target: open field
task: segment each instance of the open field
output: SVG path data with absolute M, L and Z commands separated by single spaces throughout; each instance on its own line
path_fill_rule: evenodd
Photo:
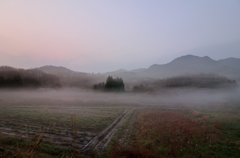
M 115 137 L 106 155 L 104 156 L 113 157 L 165 157 L 219 157 L 240 157 L 240 125 L 239 104 L 229 103 L 230 104 L 216 106 L 211 109 L 204 107 L 190 107 L 190 106 L 172 109 L 168 109 L 165 107 L 161 107 L 139 109 L 135 110 L 135 114 L 125 125 Z
M 43 140 L 56 145 L 66 147 L 70 147 L 72 144 L 73 130 L 73 126 L 76 127 L 77 133 L 76 141 L 78 142 L 77 148 L 80 149 L 90 141 L 105 128 L 110 124 L 123 112 L 123 108 L 107 108 L 103 106 L 99 108 L 93 107 L 61 107 L 51 106 L 47 107 L 37 106 L 32 107 L 20 106 L 14 107 L 10 106 L 1 107 L 0 116 L 1 114 L 0 127 L 0 135 L 6 135 L 15 137 L 30 138 L 35 137 L 43 132 Z M 77 120 L 72 123 L 72 119 Z
M 215 93 L 203 91 L 195 92 L 188 91 L 183 93 L 178 91 L 155 94 L 107 93 L 97 93 L 72 91 L 60 92 L 46 91 L 48 92 L 0 92 L 0 152 L 2 156 L 9 157 L 15 153 L 24 155 L 36 153 L 35 157 L 64 157 L 72 155 L 90 157 L 239 157 L 240 153 L 240 101 L 237 94 L 233 93 Z
M 99 102 L 92 101 L 88 102 L 86 96 L 78 97 L 80 96 L 72 97 L 63 97 L 61 93 L 56 96 L 51 93 L 47 95 L 41 93 L 37 93 L 27 97 L 21 93 L 17 93 L 13 94 L 9 93 L 5 93 L 1 96 L 7 95 L 1 99 L 0 114 L 0 133 L 2 138 L 0 142 L 1 146 L 10 145 L 11 147 L 14 143 L 25 141 L 23 144 L 29 144 L 24 140 L 29 140 L 42 134 L 43 134 L 42 140 L 49 145 L 55 146 L 64 150 L 72 148 L 74 142 L 74 148 L 81 151 L 83 147 L 100 134 L 103 136 L 109 131 L 103 132 L 106 127 L 110 129 L 113 127 L 107 127 L 110 125 L 119 117 L 122 112 L 128 108 L 119 106 L 115 106 L 111 103 L 103 102 L 100 99 Z M 11 140 L 7 138 L 11 136 Z M 12 96 L 15 96 L 12 100 Z M 62 155 L 62 152 L 58 153 Z

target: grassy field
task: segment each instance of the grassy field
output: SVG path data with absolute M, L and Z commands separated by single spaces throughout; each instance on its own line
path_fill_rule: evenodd
M 102 130 L 118 116 L 123 110 L 122 108 L 112 108 L 101 106 L 103 107 L 91 107 L 67 106 L 69 107 L 63 106 L 62 107 L 56 106 L 19 106 L 15 107 L 11 106 L 5 106 L 1 107 L 0 116 L 1 122 L 0 127 L 12 126 L 10 128 L 22 129 L 26 129 L 37 128 L 42 129 L 46 128 L 53 129 L 71 129 L 71 116 L 76 116 L 77 125 L 79 130 L 84 132 L 85 131 L 97 132 Z
M 35 103 L 31 105 L 34 99 L 30 97 L 26 99 L 18 96 L 18 99 L 8 100 L 5 98 L 5 102 L 1 103 L 0 110 L 0 152 L 8 153 L 8 158 L 9 153 L 13 153 L 17 150 L 23 150 L 27 152 L 27 147 L 28 148 L 35 143 L 35 138 L 42 134 L 44 134 L 42 138 L 41 144 L 38 145 L 37 157 L 43 155 L 48 157 L 61 156 L 65 154 L 70 156 L 72 152 L 73 138 L 74 137 L 77 150 L 79 150 L 89 142 L 110 124 L 127 108 L 100 101 L 98 103 L 94 102 L 90 102 L 76 101 L 77 97 L 66 100 L 64 97 L 62 103 L 60 98 L 58 100 L 59 104 L 56 105 L 55 100 L 49 100 L 52 98 L 47 98 L 43 99 L 38 97 Z M 74 134 L 75 130 L 77 134 Z
M 53 95 L 18 95 L 12 99 L 7 93 L 0 102 L 0 157 L 37 157 L 134 157 L 167 157 L 208 157 L 227 157 L 238 158 L 240 154 L 240 103 L 239 99 L 228 98 L 218 99 L 222 97 L 217 97 L 213 100 L 209 100 L 212 96 L 201 98 L 197 95 L 188 99 L 179 97 L 178 92 L 169 98 L 167 94 L 161 95 L 157 95 L 139 94 L 135 95 L 101 94 L 79 94 L 75 93 L 69 94 L 55 94 Z M 98 139 L 106 136 L 110 138 L 110 142 L 106 148 L 97 152 L 92 150 L 94 146 L 90 147 L 87 153 L 83 152 L 82 149 L 93 140 L 92 144 L 98 145 Z M 127 111 L 126 115 L 115 124 L 113 124 L 126 109 Z M 113 137 L 109 136 L 111 130 Z M 115 125 L 117 129 L 115 132 Z M 102 141 L 103 144 L 107 143 Z
M 174 105 L 171 109 L 168 109 L 164 106 L 158 106 L 154 108 L 135 109 L 135 114 L 131 117 L 119 131 L 112 141 L 110 147 L 105 152 L 102 157 L 153 157 L 151 158 L 164 157 L 168 158 L 171 157 L 216 157 L 221 158 L 228 157 L 232 157 L 236 158 L 240 156 L 240 117 L 239 113 L 240 111 L 238 103 L 228 103 L 215 105 L 211 108 L 205 105 L 201 106 L 181 106 L 181 109 L 177 106 L 173 109 Z

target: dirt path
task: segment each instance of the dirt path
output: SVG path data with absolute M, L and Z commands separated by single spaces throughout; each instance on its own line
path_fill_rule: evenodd
M 47 141 L 58 146 L 65 147 L 74 147 L 77 151 L 81 151 L 83 153 L 87 153 L 93 151 L 101 152 L 108 144 L 119 126 L 122 124 L 125 119 L 125 117 L 128 112 L 128 110 L 126 110 L 120 114 L 110 125 L 97 135 L 95 133 L 89 134 L 86 136 L 84 136 L 84 132 L 78 132 L 76 141 L 73 144 L 72 132 L 68 130 L 60 130 L 53 132 L 49 130 L 45 129 L 44 130 L 39 127 L 29 126 L 32 129 L 23 130 L 25 129 L 18 129 L 13 125 L 9 125 L 9 127 L 0 127 L 0 134 L 12 137 L 16 137 L 29 138 L 36 136 L 40 133 L 43 134 L 42 140 Z M 84 139 L 84 141 L 79 141 L 80 139 Z
M 94 150 L 98 152 L 99 152 L 105 148 L 107 146 L 115 132 L 116 132 L 117 128 L 118 127 L 123 123 L 126 115 L 128 111 L 129 110 L 125 110 L 117 119 L 104 130 L 100 133 L 86 145 L 82 148 L 82 152 L 90 152 Z

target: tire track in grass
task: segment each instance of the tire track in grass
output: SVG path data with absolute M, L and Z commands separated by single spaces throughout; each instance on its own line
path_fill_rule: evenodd
M 129 110 L 125 110 L 122 114 L 118 116 L 112 124 L 111 124 L 105 129 L 101 132 L 87 144 L 80 150 L 84 153 L 85 153 L 89 152 L 94 151 L 100 152 L 102 150 L 107 146 L 115 132 L 116 132 L 118 126 L 120 126 L 123 122 L 128 111 Z

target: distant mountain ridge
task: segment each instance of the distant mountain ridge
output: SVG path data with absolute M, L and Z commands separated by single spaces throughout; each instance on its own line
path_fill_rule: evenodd
M 233 69 L 239 70 L 240 68 L 240 58 L 228 58 L 224 59 L 218 60 L 218 62 L 222 63 L 222 64 L 227 66 Z
M 214 60 L 207 56 L 202 57 L 191 55 L 186 55 L 177 58 L 170 62 L 169 63 L 160 65 L 161 64 L 154 64 L 149 67 L 150 68 L 144 69 L 140 69 L 140 71 L 130 71 L 119 73 L 120 74 L 112 73 L 112 74 L 117 76 L 118 75 L 122 75 L 123 79 L 125 78 L 124 75 L 128 78 L 139 78 L 137 77 L 152 78 L 158 79 L 161 78 L 165 78 L 182 75 L 190 74 L 209 73 L 221 75 L 228 77 L 230 79 L 240 81 L 240 59 L 238 58 L 230 58 L 218 60 Z M 131 75 L 132 77 L 128 76 Z
M 47 66 L 43 66 L 35 69 L 38 69 L 46 73 L 66 73 L 67 72 L 68 73 L 73 72 L 73 71 L 67 68 L 60 66 L 46 65 Z
M 63 86 L 74 87 L 88 88 L 97 83 L 101 82 L 105 82 L 108 76 L 117 77 L 121 77 L 126 84 L 126 86 L 144 82 L 153 81 L 157 79 L 162 79 L 181 75 L 198 74 L 204 73 L 211 74 L 217 74 L 223 76 L 225 76 L 231 80 L 235 80 L 240 82 L 240 58 L 229 58 L 218 60 L 214 60 L 207 56 L 202 57 L 191 55 L 186 55 L 177 58 L 166 64 L 154 64 L 147 68 L 143 68 L 131 70 L 120 69 L 112 72 L 94 74 L 90 73 L 77 72 L 61 66 L 56 66 L 48 65 L 33 69 L 26 69 L 28 70 L 21 69 L 17 69 L 9 67 L 2 67 L 0 72 L 0 76 L 7 73 L 4 71 L 7 70 L 13 74 L 19 73 L 24 74 L 21 79 L 25 79 L 26 73 L 28 76 L 32 73 L 36 79 L 36 80 L 40 80 L 42 78 L 38 78 L 39 75 L 46 76 L 46 78 L 55 78 L 56 81 Z M 46 74 L 53 75 L 51 77 Z
M 197 73 L 214 73 L 227 76 L 231 78 L 238 77 L 240 76 L 240 58 L 229 58 L 218 60 L 214 60 L 207 56 L 202 57 L 191 55 L 186 55 L 177 58 L 166 64 L 154 64 L 147 68 L 142 68 L 131 70 L 120 69 L 115 71 L 103 73 L 101 74 L 105 76 L 109 75 L 118 76 L 120 76 L 119 77 L 123 75 L 124 76 L 128 75 L 131 76 L 130 78 L 140 77 L 161 78 L 176 76 L 177 75 Z M 59 74 L 72 75 L 80 74 L 83 75 L 89 75 L 89 73 L 77 72 L 61 66 L 56 66 L 49 65 L 41 67 L 36 68 L 46 73 L 48 73 L 53 74 L 58 76 Z
M 86 80 L 88 79 L 92 81 L 89 84 L 95 81 L 97 82 L 101 80 L 104 81 L 106 77 L 110 75 L 114 77 L 121 77 L 130 84 L 147 80 L 165 78 L 182 75 L 191 74 L 209 73 L 216 74 L 228 77 L 229 79 L 236 80 L 240 83 L 240 58 L 229 58 L 218 60 L 214 60 L 207 56 L 202 57 L 191 55 L 187 55 L 176 58 L 167 64 L 153 64 L 147 68 L 143 68 L 131 70 L 120 69 L 115 71 L 98 74 L 83 73 L 81 72 L 73 71 L 64 67 L 58 67 L 49 65 L 38 68 L 40 70 L 46 73 L 53 74 L 61 78 L 65 78 L 65 83 L 70 79 L 74 78 L 76 83 L 79 77 L 82 82 L 82 79 Z
M 192 73 L 216 73 L 222 75 L 226 75 L 231 78 L 233 78 L 237 76 L 240 76 L 240 68 L 237 64 L 233 65 L 229 65 L 232 63 L 225 61 L 229 59 L 227 59 L 219 61 L 214 60 L 207 56 L 203 57 L 200 57 L 191 55 L 187 55 L 175 59 L 171 62 L 167 64 L 162 65 L 158 65 L 156 64 L 151 66 L 145 71 L 146 75 L 150 75 L 156 77 L 169 77 L 177 75 Z

